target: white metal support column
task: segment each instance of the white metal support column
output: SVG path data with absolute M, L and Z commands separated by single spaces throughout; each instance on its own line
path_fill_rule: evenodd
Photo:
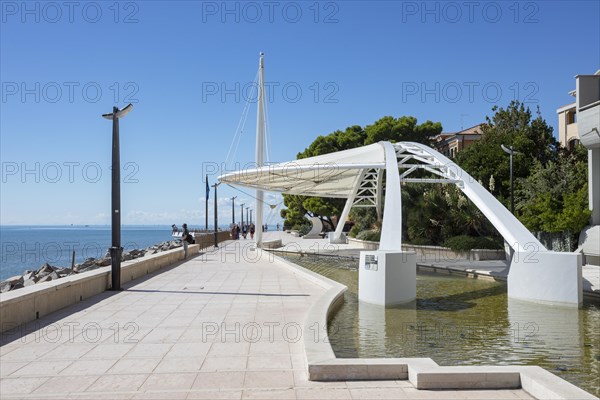
M 365 175 L 366 170 L 362 169 L 358 175 L 355 182 L 354 181 L 353 189 L 345 204 L 343 211 L 339 218 L 335 232 L 329 237 L 329 243 L 335 244 L 346 243 L 346 239 L 343 235 L 343 228 L 348 218 L 349 213 L 355 200 L 356 196 L 362 181 Z
M 380 169 L 378 172 L 377 180 L 376 199 L 376 208 L 377 218 L 378 220 L 382 220 L 383 216 L 382 215 L 382 202 L 383 198 L 382 193 L 383 188 L 382 187 L 382 182 L 383 178 L 384 170 Z
M 264 92 L 264 53 L 260 53 L 259 67 L 258 88 L 257 118 L 256 139 L 256 160 L 257 168 L 264 166 L 264 150 L 265 146 L 264 142 L 265 134 L 265 126 L 264 103 L 265 99 Z M 256 246 L 260 248 L 262 244 L 263 213 L 264 197 L 264 192 L 258 188 L 256 191 L 256 225 L 255 229 L 256 235 Z
M 401 251 L 402 213 L 400 177 L 397 162 L 396 150 L 390 142 L 379 142 L 383 147 L 385 152 L 386 174 L 386 186 L 385 203 L 383 213 L 383 221 L 379 249 L 384 250 Z

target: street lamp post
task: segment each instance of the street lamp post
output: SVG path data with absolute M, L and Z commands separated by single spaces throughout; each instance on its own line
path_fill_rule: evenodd
M 111 203 L 111 212 L 112 218 L 111 222 L 112 244 L 110 248 L 111 262 L 111 291 L 117 291 L 121 290 L 121 258 L 122 252 L 120 230 L 121 226 L 120 193 L 120 160 L 119 119 L 123 117 L 132 110 L 134 105 L 130 104 L 121 110 L 114 106 L 112 113 L 104 114 L 101 116 L 112 121 L 112 175 L 111 190 L 112 194 Z
M 208 210 L 209 192 L 210 192 L 209 188 L 208 175 L 206 175 L 205 186 L 206 186 L 205 191 L 205 231 L 208 232 Z
M 241 207 L 241 213 L 240 211 L 241 217 L 241 224 L 240 228 L 243 229 L 244 223 L 244 207 L 245 203 L 242 203 L 240 207 Z
M 249 224 L 250 222 L 249 215 L 249 211 L 250 207 L 246 207 L 246 223 Z
M 218 249 L 218 229 L 217 198 L 217 188 L 219 184 L 218 182 L 211 186 L 214 188 L 214 247 Z
M 232 226 L 235 226 L 235 199 L 238 197 L 236 196 L 235 196 L 231 198 L 232 202 Z
M 250 222 L 248 223 L 252 224 L 253 216 L 253 211 L 251 208 L 250 212 L 250 216 L 249 220 Z
M 502 144 L 501 143 L 501 147 L 503 151 L 509 154 L 510 174 L 510 210 L 513 215 L 514 215 L 514 192 L 513 171 L 513 156 L 514 154 L 518 154 L 520 153 L 514 150 L 512 145 L 508 148 Z

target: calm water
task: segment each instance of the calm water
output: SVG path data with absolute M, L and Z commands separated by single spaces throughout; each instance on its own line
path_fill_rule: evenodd
M 600 396 L 600 304 L 588 302 L 579 311 L 509 300 L 506 291 L 506 284 L 493 281 L 432 274 L 419 274 L 417 278 L 417 301 L 409 306 L 386 308 L 359 303 L 357 295 L 358 279 L 358 261 L 327 257 L 318 258 L 289 256 L 288 260 L 348 286 L 344 303 L 331 321 L 329 327 L 331 346 L 338 357 L 430 357 L 441 365 L 538 365 L 597 396 Z
M 111 230 L 110 226 L 19 226 L 1 226 L 0 231 L 0 280 L 20 274 L 27 269 L 36 269 L 46 262 L 54 266 L 71 266 L 72 249 L 76 251 L 76 263 L 82 262 L 85 258 L 92 257 L 97 258 L 103 256 L 111 244 Z M 136 248 L 144 248 L 163 241 L 171 240 L 171 226 L 123 226 L 121 233 L 121 243 L 125 250 L 130 250 Z

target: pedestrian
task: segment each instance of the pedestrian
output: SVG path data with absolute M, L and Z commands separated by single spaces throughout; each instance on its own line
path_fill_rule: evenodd
M 250 236 L 252 240 L 254 237 L 255 230 L 255 226 L 254 224 L 250 224 Z
M 245 240 L 247 236 L 247 225 L 244 224 L 242 227 L 242 235 Z
M 235 226 L 236 231 L 236 235 L 235 239 L 238 240 L 240 239 L 240 228 L 239 224 L 236 224 L 236 228 Z
M 187 258 L 188 252 L 188 244 L 194 244 L 195 242 L 194 238 L 193 237 L 190 233 L 185 222 L 182 226 L 183 228 L 182 237 L 182 241 L 184 249 L 184 258 Z

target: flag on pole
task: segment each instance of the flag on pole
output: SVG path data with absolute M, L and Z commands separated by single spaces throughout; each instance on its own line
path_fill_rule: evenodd
M 208 181 L 208 175 L 206 175 L 206 200 L 210 199 L 209 198 L 209 195 L 210 189 Z

